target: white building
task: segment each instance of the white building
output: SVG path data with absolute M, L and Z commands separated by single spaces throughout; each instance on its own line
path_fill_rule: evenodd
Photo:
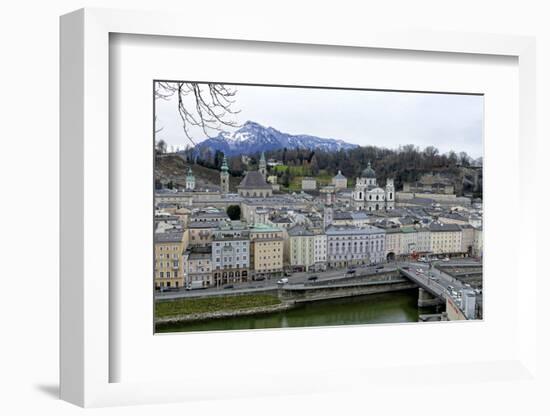
M 291 267 L 296 268 L 296 267 L 303 268 L 303 270 L 308 271 L 315 265 L 314 248 L 314 233 L 301 225 L 297 225 L 288 229 L 289 246 L 289 263 Z
M 408 256 L 412 254 L 417 251 L 418 239 L 417 230 L 413 227 L 402 227 L 401 230 L 400 248 L 399 252 L 401 256 Z
M 358 210 L 364 209 L 370 211 L 391 210 L 395 209 L 395 192 L 393 179 L 387 179 L 387 183 L 385 189 L 383 189 L 377 185 L 376 173 L 369 162 L 367 168 L 363 170 L 360 177 L 356 181 L 356 185 L 352 195 L 352 204 L 355 209 Z
M 187 172 L 186 179 L 185 189 L 191 191 L 195 189 L 195 178 L 190 167 L 189 167 Z
M 371 226 L 362 227 L 336 226 L 331 226 L 326 230 L 327 240 L 327 265 L 334 268 L 347 267 L 353 265 L 379 263 L 385 261 L 385 230 Z
M 317 188 L 317 182 L 315 178 L 309 177 L 306 177 L 302 178 L 302 190 L 316 190 Z
M 483 231 L 481 227 L 474 229 L 474 239 L 473 252 L 472 254 L 477 257 L 482 257 L 483 255 Z
M 327 237 L 325 233 L 314 234 L 314 258 L 315 266 L 314 266 L 316 270 L 326 270 L 327 254 Z
M 416 253 L 426 253 L 431 250 L 430 233 L 429 229 L 426 227 L 417 228 L 416 239 Z

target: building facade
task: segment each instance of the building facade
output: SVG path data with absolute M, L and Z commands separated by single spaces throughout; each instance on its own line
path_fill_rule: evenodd
M 315 178 L 311 177 L 305 177 L 303 178 L 302 179 L 302 190 L 306 190 L 304 191 L 311 190 L 316 190 L 317 188 L 317 182 Z
M 341 226 L 343 227 L 331 226 L 325 232 L 327 236 L 327 266 L 333 268 L 347 267 L 355 265 L 374 264 L 385 261 L 385 230 L 373 226 L 359 227 Z
M 309 271 L 315 264 L 315 244 L 314 233 L 306 228 L 302 225 L 296 225 L 288 230 L 289 246 L 289 263 L 292 269 L 298 269 L 301 271 Z
M 326 269 L 327 265 L 327 235 L 323 232 L 319 232 L 314 234 L 314 267 L 316 271 L 321 271 Z
M 252 263 L 254 271 L 254 278 L 259 278 L 263 277 L 268 278 L 281 277 L 283 270 L 283 231 L 275 227 L 263 224 L 257 224 L 250 228 L 250 237 L 252 257 Z
M 340 170 L 338 170 L 338 172 L 332 179 L 332 184 L 335 188 L 337 191 L 342 189 L 346 189 L 347 187 L 347 178 L 342 174 Z
M 189 240 L 189 246 L 207 246 L 211 244 L 212 240 L 212 236 L 215 229 L 217 229 L 220 223 L 216 221 L 192 221 L 188 224 Z
M 211 246 L 190 246 L 185 254 L 185 285 L 197 284 L 191 282 L 199 282 L 199 285 L 206 287 L 213 285 L 212 274 L 212 250 Z
M 444 254 L 461 253 L 462 247 L 462 231 L 461 227 L 455 224 L 449 224 L 435 223 L 435 222 L 429 225 L 430 237 L 430 251 L 434 254 Z
M 395 209 L 395 192 L 393 179 L 387 179 L 385 190 L 378 186 L 376 177 L 376 173 L 369 162 L 367 167 L 362 172 L 360 177 L 356 181 L 356 185 L 352 195 L 352 205 L 356 210 L 379 211 L 385 210 L 386 211 Z
M 212 262 L 213 284 L 217 286 L 228 283 L 245 282 L 249 280 L 250 266 L 250 247 L 249 232 L 243 223 L 235 221 L 228 224 L 221 224 L 218 230 L 214 231 L 212 241 Z
M 176 288 L 183 287 L 184 283 L 184 269 L 183 254 L 186 248 L 185 232 L 165 232 L 165 233 L 155 233 L 155 271 L 154 282 L 156 290 L 167 288 Z
M 479 227 L 474 229 L 474 239 L 473 252 L 472 254 L 477 257 L 483 257 L 483 231 L 481 227 Z

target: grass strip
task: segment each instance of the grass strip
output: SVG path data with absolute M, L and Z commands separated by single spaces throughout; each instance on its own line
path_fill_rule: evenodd
M 257 295 L 249 295 L 227 296 L 204 298 L 182 298 L 171 300 L 157 300 L 155 304 L 155 314 L 156 318 L 164 318 L 191 314 L 221 311 L 227 311 L 274 305 L 282 303 L 276 296 L 263 294 Z

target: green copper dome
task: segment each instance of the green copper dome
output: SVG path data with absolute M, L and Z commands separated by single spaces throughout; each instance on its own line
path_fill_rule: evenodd
M 374 170 L 371 166 L 371 164 L 369 161 L 367 168 L 365 168 L 362 172 L 362 177 L 367 178 L 376 178 L 376 174 Z
M 228 170 L 227 160 L 225 155 L 224 154 L 223 163 L 222 161 L 221 171 L 223 172 L 227 172 Z

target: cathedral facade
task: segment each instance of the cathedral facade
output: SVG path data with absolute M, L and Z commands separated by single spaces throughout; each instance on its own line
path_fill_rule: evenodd
M 352 194 L 352 205 L 356 210 L 377 211 L 383 210 L 387 211 L 395 209 L 395 192 L 393 179 L 387 179 L 386 184 L 384 189 L 378 186 L 376 177 L 376 173 L 369 162 L 367 167 L 362 171 L 361 176 L 357 178 L 355 188 Z

